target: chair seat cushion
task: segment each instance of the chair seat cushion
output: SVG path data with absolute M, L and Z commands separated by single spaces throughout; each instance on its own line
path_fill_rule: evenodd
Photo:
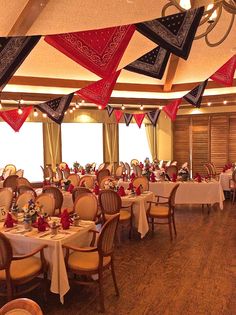
M 10 274 L 12 279 L 15 280 L 19 280 L 23 278 L 30 277 L 36 274 L 41 270 L 42 266 L 42 264 L 40 258 L 34 257 L 24 258 L 26 259 L 17 260 L 13 260 L 10 267 Z M 5 280 L 6 276 L 5 275 L 5 270 L 0 270 L 0 280 Z
M 68 261 L 68 267 L 74 270 L 89 271 L 96 271 L 98 268 L 99 260 L 99 256 L 97 251 L 91 252 L 78 252 L 76 251 L 71 254 L 70 255 Z M 103 258 L 103 266 L 105 266 L 109 264 L 111 260 L 110 256 Z
M 118 220 L 122 221 L 125 220 L 129 220 L 131 217 L 131 213 L 129 211 L 125 210 L 120 210 L 120 219 Z
M 150 215 L 153 216 L 168 216 L 169 208 L 164 206 L 158 205 L 156 206 L 152 206 L 150 211 Z

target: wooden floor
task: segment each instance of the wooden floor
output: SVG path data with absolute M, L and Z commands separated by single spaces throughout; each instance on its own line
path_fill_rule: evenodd
M 176 213 L 176 222 L 178 235 L 175 241 L 170 242 L 168 226 L 158 226 L 154 236 L 149 235 L 141 241 L 137 237 L 130 241 L 126 237 L 120 248 L 116 249 L 115 267 L 120 291 L 120 298 L 116 297 L 109 272 L 105 280 L 105 300 L 106 314 L 113 314 L 124 315 L 128 314 L 137 315 L 141 314 L 158 315 L 231 315 L 236 314 L 236 203 L 233 207 L 227 200 L 223 210 L 214 210 L 208 215 L 207 210 L 203 213 L 201 207 L 195 206 L 191 208 L 185 207 L 178 207 Z M 61 306 L 58 296 L 51 294 L 46 306 L 41 300 L 41 292 L 36 291 L 29 296 L 38 302 L 43 309 L 45 315 L 79 315 L 98 314 L 98 292 L 96 287 L 83 287 L 77 286 L 72 288 L 65 298 L 65 304 Z

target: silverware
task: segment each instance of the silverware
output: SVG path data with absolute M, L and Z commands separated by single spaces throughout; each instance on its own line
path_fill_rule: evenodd
M 51 230 L 50 232 L 47 232 L 39 236 L 39 238 L 42 238 L 50 234 L 51 234 Z

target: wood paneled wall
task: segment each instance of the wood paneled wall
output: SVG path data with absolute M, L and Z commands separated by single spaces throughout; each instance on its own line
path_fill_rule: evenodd
M 178 165 L 182 165 L 187 160 L 194 175 L 197 171 L 201 174 L 206 174 L 204 164 L 210 161 L 214 163 L 218 171 L 221 171 L 224 165 L 229 162 L 236 162 L 236 114 L 230 113 L 224 114 L 194 115 L 179 116 L 178 115 L 173 127 L 173 140 L 174 138 L 173 154 L 174 160 L 178 161 Z

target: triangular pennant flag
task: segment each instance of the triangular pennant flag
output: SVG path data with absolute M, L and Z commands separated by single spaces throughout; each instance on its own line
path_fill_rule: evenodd
M 173 122 L 176 118 L 177 112 L 179 108 L 179 106 L 182 100 L 182 98 L 175 100 L 171 103 L 163 107 L 164 112 L 170 117 Z
M 22 114 L 20 114 L 18 113 L 18 109 L 2 111 L 1 110 L 0 115 L 4 121 L 10 125 L 13 129 L 14 131 L 18 132 L 32 110 L 32 106 L 28 106 L 30 107 L 26 107 L 22 108 Z
M 209 77 L 213 80 L 219 83 L 227 86 L 231 86 L 233 85 L 234 75 L 236 68 L 236 55 L 234 55 L 221 67 L 212 75 Z
M 118 71 L 113 73 L 108 77 L 103 79 L 102 79 L 87 86 L 77 91 L 76 94 L 89 101 L 102 106 L 102 108 L 105 108 L 108 103 L 117 79 L 119 75 L 121 70 Z
M 108 109 L 107 110 L 109 117 L 110 117 L 114 110 L 114 108 L 109 105 L 108 104 L 106 108 Z
M 132 119 L 133 115 L 134 114 L 126 113 L 124 115 L 124 119 L 127 127 L 128 126 L 129 126 L 130 123 Z
M 34 106 L 44 113 L 46 113 L 50 119 L 59 124 L 61 124 L 62 120 L 63 120 L 65 111 L 67 110 L 73 97 L 74 93 L 72 93 L 56 99 L 54 99 Z
M 94 30 L 62 34 L 52 35 L 48 35 L 45 37 L 45 41 L 84 67 L 103 78 L 108 76 L 113 72 L 115 72 L 127 46 L 135 30 L 135 25 L 126 25 L 124 26 L 120 26 Z
M 14 37 L 0 37 L 0 90 L 2 90 L 28 55 L 34 47 L 38 42 L 41 36 L 18 36 Z
M 162 78 L 168 61 L 170 54 L 168 51 L 163 48 L 159 46 L 158 46 L 138 59 L 126 66 L 124 69 L 137 73 L 152 77 L 159 79 L 161 79 Z
M 135 114 L 133 115 L 137 124 L 140 129 L 142 124 L 142 123 L 145 116 L 145 114 Z
M 199 8 L 193 9 L 183 12 L 159 18 L 154 20 L 136 24 L 137 30 L 145 36 L 162 47 L 176 55 L 185 59 L 187 59 L 192 45 L 193 40 L 201 19 L 204 12 L 204 6 Z
M 193 105 L 197 107 L 200 107 L 202 99 L 203 94 L 208 81 L 208 79 L 206 80 L 197 86 L 188 93 L 183 97 L 186 101 Z
M 116 110 L 114 111 L 117 123 L 119 123 L 120 120 L 123 114 L 124 113 L 120 110 Z
M 159 110 L 161 109 L 157 109 L 150 112 L 147 112 L 147 115 L 153 126 L 156 126 L 157 121 L 159 117 L 161 111 Z

